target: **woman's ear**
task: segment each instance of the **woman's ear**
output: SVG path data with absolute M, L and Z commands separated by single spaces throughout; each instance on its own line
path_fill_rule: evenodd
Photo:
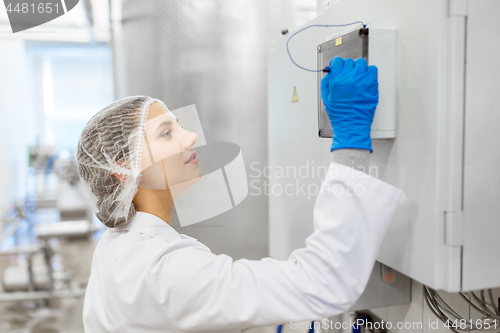
M 121 174 L 117 173 L 113 173 L 113 174 L 118 180 L 123 181 L 126 179 L 126 175 Z
M 111 163 L 111 171 L 115 177 L 119 180 L 123 182 L 123 181 L 127 180 L 128 175 L 129 171 L 121 166 L 118 162 L 115 162 Z

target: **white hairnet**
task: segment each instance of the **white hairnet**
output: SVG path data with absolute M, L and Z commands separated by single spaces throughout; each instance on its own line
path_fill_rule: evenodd
M 141 171 L 145 129 L 149 111 L 149 106 L 154 102 L 158 102 L 164 105 L 162 101 L 146 96 L 131 96 L 116 101 L 103 109 L 91 118 L 83 130 L 78 142 L 77 153 L 78 172 L 81 180 L 87 187 L 92 205 L 100 221 L 108 227 L 115 227 L 129 222 L 136 215 L 136 208 L 132 201 L 137 191 Z

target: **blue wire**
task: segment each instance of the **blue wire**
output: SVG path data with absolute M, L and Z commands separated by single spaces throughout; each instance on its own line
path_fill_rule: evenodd
M 311 72 L 319 72 L 323 70 L 319 69 L 321 70 L 313 70 L 305 68 L 297 64 L 293 59 L 290 53 L 289 49 L 289 45 L 290 39 L 296 35 L 297 34 L 309 28 L 314 27 L 339 27 L 352 25 L 357 24 L 362 24 L 364 29 L 367 26 L 361 21 L 357 21 L 352 23 L 337 25 L 311 25 L 301 29 L 290 36 L 287 41 L 286 46 L 288 54 L 292 62 L 298 67 L 304 70 Z
M 281 333 L 282 329 L 282 325 L 278 325 L 280 326 L 277 326 L 277 333 Z

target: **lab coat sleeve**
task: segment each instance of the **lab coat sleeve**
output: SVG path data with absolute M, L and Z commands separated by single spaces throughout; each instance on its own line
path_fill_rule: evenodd
M 372 271 L 384 234 L 397 206 L 405 195 L 399 189 L 352 168 L 332 162 L 314 207 L 314 232 L 306 240 L 306 247 L 293 251 L 288 260 L 283 261 L 267 258 L 260 260 L 232 260 L 228 255 L 216 255 L 194 239 L 185 239 L 178 249 L 165 255 L 160 255 L 152 263 L 150 273 L 150 283 L 159 305 L 168 319 L 182 330 L 202 331 L 240 329 L 298 321 L 320 319 L 344 312 L 356 301 L 365 288 Z

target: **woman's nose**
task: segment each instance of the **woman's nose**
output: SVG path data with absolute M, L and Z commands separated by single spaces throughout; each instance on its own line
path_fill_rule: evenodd
M 182 148 L 183 150 L 187 150 L 191 149 L 193 145 L 197 142 L 198 138 L 198 136 L 196 133 L 188 131 L 185 131 L 182 143 Z

